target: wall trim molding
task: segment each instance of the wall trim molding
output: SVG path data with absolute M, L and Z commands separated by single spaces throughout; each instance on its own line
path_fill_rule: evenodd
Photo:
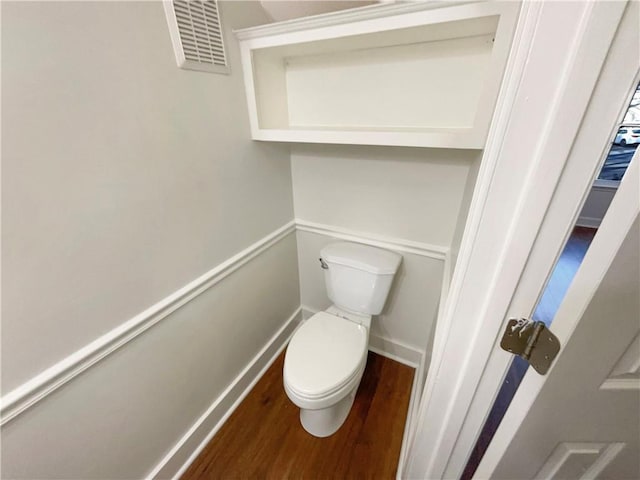
M 617 190 L 620 185 L 620 180 L 614 181 L 616 180 L 610 180 L 596 179 L 592 185 L 592 189 L 604 191 Z
M 257 256 L 295 231 L 296 223 L 292 220 L 228 259 L 129 320 L 123 323 L 9 392 L 0 399 L 0 425 L 4 425 L 41 400 L 150 328 L 193 299 L 213 286 Z
M 4 425 L 94 365 L 131 341 L 184 305 L 216 284 L 254 258 L 292 233 L 298 230 L 421 256 L 446 261 L 449 249 L 445 247 L 402 239 L 360 232 L 339 227 L 297 219 L 291 221 L 272 232 L 132 318 L 116 327 L 17 387 L 0 398 L 0 425 Z M 389 358 L 417 369 L 423 361 L 424 352 L 412 346 L 384 337 L 370 335 L 370 350 Z M 302 306 L 302 310 L 312 314 L 316 311 Z
M 601 390 L 640 390 L 640 378 L 607 378 L 600 387 Z
M 213 437 L 245 398 L 287 345 L 295 330 L 302 320 L 302 307 L 298 307 L 282 326 L 237 376 L 233 381 L 213 402 L 209 407 L 194 423 L 146 477 L 147 479 L 164 478 L 178 479 L 193 462 Z
M 289 222 L 228 259 L 150 307 L 45 370 L 0 398 L 0 425 L 4 425 L 59 388 L 132 340 L 211 287 L 278 242 L 297 230 L 314 233 L 341 239 L 441 260 L 445 260 L 449 252 L 449 248 L 403 239 L 383 236 L 355 231 L 334 226 L 297 219 Z M 415 348 L 390 339 L 371 335 L 371 350 L 407 365 L 417 368 L 422 358 L 423 352 Z
M 431 258 L 442 260 L 444 261 L 449 252 L 449 247 L 418 242 L 400 238 L 390 237 L 369 233 L 361 232 L 331 225 L 312 222 L 300 219 L 295 219 L 296 229 L 300 231 L 314 233 L 344 240 L 356 242 L 378 247 Z
M 577 219 L 576 224 L 576 226 L 582 227 L 593 228 L 599 228 L 602 221 L 602 218 L 592 217 L 581 216 Z
M 375 353 L 395 361 L 413 368 L 417 370 L 425 353 L 409 345 L 393 340 L 389 338 L 373 334 L 369 335 L 369 350 Z

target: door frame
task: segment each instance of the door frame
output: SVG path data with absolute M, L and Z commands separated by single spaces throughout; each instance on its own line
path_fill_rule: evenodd
M 582 314 L 587 309 L 620 248 L 637 219 L 640 209 L 640 179 L 640 148 L 635 154 L 609 210 L 611 214 L 605 215 L 597 237 L 589 248 L 592 256 L 588 253 L 553 321 L 554 332 L 562 344 L 566 345 L 581 321 Z M 497 467 L 544 386 L 548 377 L 554 370 L 555 362 L 546 376 L 537 375 L 529 368 L 513 399 L 512 403 L 492 440 L 475 473 L 475 478 L 492 478 Z M 608 464 L 623 447 L 624 443 L 614 443 L 610 449 L 590 467 L 584 478 L 595 478 Z M 629 388 L 637 389 L 640 381 L 635 379 L 622 380 L 624 387 L 615 387 L 619 389 Z
M 508 315 L 530 316 L 540 293 L 540 284 L 545 282 L 555 261 L 569 233 L 569 222 L 547 222 L 545 242 L 537 241 L 553 199 L 559 218 L 577 218 L 580 207 L 603 160 L 603 148 L 612 138 L 616 121 L 620 116 L 620 106 L 629 95 L 625 90 L 614 110 L 599 106 L 606 114 L 590 118 L 593 139 L 599 146 L 596 152 L 576 161 L 574 142 L 579 132 L 627 2 L 523 2 L 512 48 L 474 193 L 448 298 L 437 326 L 432 358 L 409 446 L 406 469 L 398 475 L 405 478 L 459 478 L 499 389 L 511 359 L 510 355 L 494 349 Z M 538 267 L 538 283 L 532 282 L 519 299 L 513 297 L 530 258 L 537 252 L 543 252 L 548 260 Z M 565 169 L 583 172 L 577 178 L 560 180 Z M 625 76 L 621 66 L 615 65 L 612 73 Z

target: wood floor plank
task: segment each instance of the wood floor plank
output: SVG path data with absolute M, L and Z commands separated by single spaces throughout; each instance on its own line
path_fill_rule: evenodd
M 413 378 L 414 369 L 370 352 L 367 364 L 353 407 L 345 423 L 336 434 L 324 439 L 313 437 L 302 428 L 299 421 L 299 410 L 287 397 L 282 383 L 283 353 L 277 359 L 225 424 L 182 476 L 182 480 L 209 479 L 338 479 L 356 478 L 377 479 L 395 478 Z

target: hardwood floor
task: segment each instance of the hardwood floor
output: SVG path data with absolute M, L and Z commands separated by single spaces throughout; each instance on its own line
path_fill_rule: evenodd
M 414 372 L 412 368 L 369 352 L 367 366 L 351 411 L 345 423 L 336 434 L 324 439 L 313 437 L 302 428 L 299 421 L 299 410 L 287 397 L 282 384 L 283 352 L 225 424 L 182 476 L 182 480 L 201 479 L 283 479 L 287 478 L 324 479 L 346 479 L 351 478 L 390 479 L 395 478 Z

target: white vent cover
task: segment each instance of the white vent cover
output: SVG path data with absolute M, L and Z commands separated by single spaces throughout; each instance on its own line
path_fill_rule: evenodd
M 229 69 L 226 61 L 220 16 L 216 0 L 174 0 L 164 2 L 165 11 L 178 66 L 182 68 L 217 73 L 229 73 Z

